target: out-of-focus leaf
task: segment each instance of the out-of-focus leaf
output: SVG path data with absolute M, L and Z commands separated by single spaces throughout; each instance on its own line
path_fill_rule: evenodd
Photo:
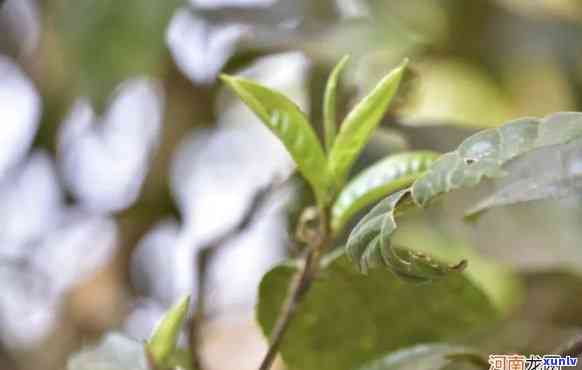
M 544 0 L 533 2 L 525 0 L 496 0 L 497 3 L 502 6 L 515 13 L 536 19 L 545 19 L 555 21 L 571 21 L 579 24 L 582 20 L 582 7 L 578 1 L 574 0 L 564 0 L 558 1 Z
M 190 301 L 190 297 L 186 295 L 179 303 L 174 306 L 166 313 L 157 326 L 147 344 L 147 348 L 156 364 L 160 366 L 169 366 L 171 359 L 175 358 L 176 354 L 176 348 L 179 335 L 188 311 Z
M 573 326 L 567 327 L 539 321 L 527 321 L 518 315 L 509 320 L 503 320 L 493 324 L 489 327 L 478 330 L 470 334 L 463 342 L 469 345 L 473 348 L 478 348 L 485 353 L 516 353 L 529 354 L 554 353 L 565 344 L 582 334 L 582 332 L 579 327 Z M 536 305 L 540 302 L 534 298 L 531 304 Z
M 578 110 L 574 90 L 567 70 L 562 67 L 559 59 L 548 50 L 533 58 L 528 54 L 518 53 L 500 66 L 503 70 L 504 89 L 510 94 L 515 106 L 517 116 L 531 115 L 536 116 L 544 116 L 556 112 Z M 553 92 L 548 95 L 548 91 Z
M 505 175 L 502 166 L 510 160 L 533 150 L 553 145 L 566 144 L 582 136 L 582 113 L 566 112 L 553 114 L 543 119 L 526 118 L 510 122 L 499 128 L 482 131 L 468 138 L 453 152 L 445 154 L 430 167 L 426 174 L 416 181 L 412 187 L 412 197 L 419 206 L 424 207 L 438 195 L 457 189 L 476 185 L 484 178 L 493 178 Z
M 564 269 L 553 269 L 541 271 L 529 271 L 521 274 L 525 289 L 524 294 L 525 298 L 522 304 L 516 307 L 509 318 L 501 321 L 487 328 L 480 329 L 469 335 L 467 343 L 488 353 L 559 353 L 575 338 L 579 338 L 582 334 L 582 319 L 579 314 L 582 309 L 582 280 L 579 273 L 574 273 Z
M 143 344 L 117 333 L 107 335 L 99 345 L 84 350 L 71 356 L 67 364 L 67 370 L 148 370 L 149 368 Z
M 391 239 L 391 243 L 400 246 L 404 245 L 411 249 L 420 251 L 444 262 L 457 261 L 461 258 L 467 259 L 470 263 L 464 272 L 465 276 L 472 281 L 484 291 L 498 310 L 504 314 L 512 313 L 523 301 L 524 297 L 521 277 L 516 274 L 514 270 L 503 264 L 476 251 L 471 241 L 443 229 L 441 225 L 434 222 L 435 218 L 419 212 L 406 215 L 399 224 L 398 230 Z
M 327 82 L 324 97 L 323 115 L 324 123 L 324 132 L 325 146 L 328 152 L 331 150 L 336 136 L 336 127 L 338 123 L 336 121 L 336 100 L 338 80 L 343 69 L 349 60 L 349 56 L 344 56 L 332 71 Z
M 320 203 L 328 202 L 330 193 L 329 188 L 329 177 L 326 170 L 326 157 L 317 137 L 304 114 L 297 105 L 281 94 L 277 92 L 246 79 L 222 75 L 223 79 L 232 89 L 263 122 L 266 126 L 274 132 L 283 143 L 297 164 L 299 170 L 312 187 Z
M 378 128 L 370 140 L 368 147 L 366 149 L 366 154 L 379 159 L 387 155 L 405 151 L 411 148 L 408 141 L 408 137 L 399 130 L 391 129 L 386 129 Z
M 356 105 L 341 124 L 340 131 L 329 154 L 329 169 L 336 185 L 339 187 L 345 182 L 352 165 L 370 138 L 389 106 L 397 90 L 405 70 L 407 63 L 407 59 L 399 66 L 382 79 L 374 89 Z
M 390 156 L 374 164 L 350 181 L 340 193 L 331 210 L 332 214 L 331 227 L 335 232 L 339 231 L 351 217 L 361 210 L 385 196 L 409 186 L 419 177 L 438 156 L 436 152 L 426 151 L 413 151 Z
M 342 255 L 330 257 L 323 267 L 320 278 L 316 279 L 303 301 L 281 347 L 282 356 L 288 368 L 307 370 L 351 370 L 396 349 L 424 342 L 447 340 L 491 323 L 498 315 L 486 295 L 462 274 L 455 274 L 430 284 L 408 284 L 395 277 L 391 272 L 381 269 L 371 270 L 369 276 L 364 276 L 354 271 L 347 256 Z M 259 290 L 258 320 L 265 333 L 270 333 L 285 297 L 286 289 L 297 270 L 296 266 L 287 264 L 276 267 L 265 275 Z
M 158 1 L 154 0 L 128 0 L 117 3 L 109 1 L 86 1 L 66 0 L 52 4 L 56 28 L 62 48 L 68 74 L 75 79 L 80 95 L 91 97 L 99 112 L 104 105 L 106 98 L 121 81 L 140 75 L 150 75 L 160 68 L 165 51 L 164 35 L 171 16 L 181 0 Z
M 467 217 L 474 219 L 491 208 L 512 205 L 536 200 L 564 198 L 582 193 L 582 140 L 579 139 L 567 144 L 552 146 L 533 151 L 511 161 L 503 168 L 509 174 L 497 182 L 501 183 L 496 185 L 496 189 L 489 195 L 480 201 L 466 212 Z
M 400 112 L 404 121 L 412 125 L 431 124 L 442 124 L 481 128 L 495 127 L 512 117 L 512 109 L 508 98 L 487 72 L 476 66 L 453 60 L 429 60 L 417 66 L 418 72 L 422 77 L 418 88 L 412 91 L 405 107 Z
M 570 271 L 553 269 L 555 270 L 525 272 L 522 275 L 526 288 L 527 300 L 516 315 L 534 322 L 542 322 L 564 327 L 578 327 L 582 326 L 582 319 L 579 314 L 582 309 L 582 278 L 579 273 L 574 273 Z
M 393 246 L 390 240 L 391 235 L 395 230 L 397 226 L 395 218 L 397 214 L 402 212 L 412 204 L 408 190 L 404 189 L 392 194 L 377 205 L 355 226 L 348 239 L 346 246 L 347 252 L 361 272 L 367 273 L 370 268 L 381 266 L 386 266 L 400 278 L 416 282 L 422 282 L 444 276 L 451 272 L 462 271 L 466 264 L 464 260 L 455 265 L 449 265 L 435 260 L 420 252 L 413 251 L 407 248 Z
M 482 354 L 475 350 L 456 345 L 442 344 L 422 344 L 393 352 L 382 358 L 374 361 L 359 368 L 359 370 L 443 370 L 447 369 L 466 370 L 482 370 L 489 366 L 487 361 Z

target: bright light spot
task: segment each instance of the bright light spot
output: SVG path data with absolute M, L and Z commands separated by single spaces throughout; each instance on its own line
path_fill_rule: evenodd
M 0 178 L 4 177 L 7 171 L 14 167 L 27 154 L 38 126 L 41 108 L 40 97 L 32 83 L 24 74 L 20 68 L 9 59 L 0 55 Z
M 99 268 L 111 260 L 117 246 L 117 228 L 112 220 L 104 218 L 97 218 L 71 211 L 68 216 L 58 228 L 50 232 L 37 243 L 29 243 L 27 253 L 21 263 L 0 263 L 0 338 L 5 346 L 19 349 L 36 347 L 54 330 L 60 315 L 60 311 L 64 296 L 69 289 L 82 282 Z
M 63 195 L 61 191 L 52 161 L 45 152 L 35 152 L 24 165 L 11 172 L 7 179 L 0 183 L 0 231 L 0 255 L 5 257 L 14 258 L 22 257 L 29 253 L 28 244 L 35 242 L 50 230 L 56 227 L 60 221 L 63 205 Z
M 195 260 L 192 254 L 188 264 L 190 268 L 186 271 L 178 270 L 179 260 L 179 248 L 184 245 L 179 242 L 180 234 L 179 227 L 175 220 L 164 220 L 155 225 L 140 242 L 132 257 L 131 270 L 132 280 L 140 294 L 154 298 L 155 300 L 168 306 L 168 307 L 184 294 L 192 293 L 192 283 L 195 272 Z M 185 275 L 190 283 L 185 289 L 177 284 L 178 275 Z
M 285 257 L 285 222 L 280 214 L 268 214 L 235 240 L 221 248 L 214 258 L 210 267 L 210 272 L 208 293 L 208 306 L 212 313 L 226 313 L 234 307 L 238 309 L 252 309 L 256 302 L 256 293 L 262 277 L 277 262 Z
M 194 15 L 185 7 L 176 12 L 167 31 L 166 40 L 169 48 L 180 70 L 193 81 L 199 83 L 212 83 L 215 79 L 226 61 L 235 50 L 236 44 L 248 28 L 238 24 L 214 25 L 203 19 Z
M 67 220 L 62 227 L 47 235 L 35 250 L 31 257 L 31 265 L 39 274 L 50 281 L 50 290 L 56 295 L 61 295 L 76 284 L 80 283 L 102 266 L 112 259 L 117 247 L 117 227 L 113 220 L 103 217 L 90 216 L 77 211 L 70 211 L 66 216 Z
M 158 141 L 161 129 L 162 111 L 162 101 L 159 87 L 154 82 L 144 79 L 137 79 L 126 82 L 122 85 L 102 119 L 96 117 L 87 100 L 83 99 L 79 100 L 62 126 L 60 134 L 59 151 L 65 182 L 83 206 L 92 211 L 103 213 L 119 211 L 131 206 L 137 198 L 146 175 L 150 159 Z

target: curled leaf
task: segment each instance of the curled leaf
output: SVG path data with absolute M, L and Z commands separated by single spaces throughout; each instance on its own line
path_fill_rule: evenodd
M 407 59 L 401 65 L 385 76 L 371 92 L 358 103 L 354 109 L 350 112 L 341 125 L 340 131 L 329 154 L 329 168 L 337 186 L 341 187 L 345 181 L 353 163 L 361 152 L 384 115 L 396 93 L 407 64 Z
M 441 277 L 453 271 L 462 271 L 466 265 L 466 260 L 454 265 L 449 265 L 435 260 L 423 253 L 414 251 L 407 248 L 392 245 L 390 239 L 391 235 L 397 227 L 396 215 L 405 211 L 407 207 L 414 206 L 410 198 L 409 190 L 405 189 L 392 194 L 377 205 L 358 223 L 349 236 L 346 247 L 348 255 L 355 261 L 360 271 L 366 273 L 371 268 L 386 266 L 399 277 L 406 280 L 416 282 L 422 282 Z
M 341 229 L 356 213 L 385 196 L 409 186 L 419 177 L 439 155 L 433 151 L 413 151 L 389 156 L 373 165 L 351 180 L 340 193 L 331 210 L 332 216 L 331 226 L 335 233 Z
M 323 109 L 324 127 L 324 136 L 326 149 L 329 151 L 332 147 L 335 140 L 336 132 L 336 100 L 338 79 L 343 69 L 349 60 L 349 55 L 345 55 L 334 68 L 331 73 L 327 82 L 324 97 Z
M 531 152 L 546 151 L 546 155 L 564 153 L 564 145 L 571 145 L 576 151 L 582 137 L 582 113 L 569 112 L 553 114 L 543 119 L 525 118 L 511 122 L 499 128 L 482 131 L 468 138 L 454 151 L 443 155 L 430 166 L 424 175 L 420 176 L 410 187 L 392 195 L 384 200 L 362 219 L 352 232 L 346 246 L 348 253 L 357 263 L 360 270 L 364 272 L 370 267 L 385 265 L 399 275 L 424 280 L 438 277 L 447 272 L 462 270 L 466 264 L 465 260 L 454 266 L 444 266 L 432 263 L 430 258 L 405 248 L 403 253 L 397 253 L 389 241 L 396 227 L 395 216 L 406 205 L 414 204 L 419 207 L 426 207 L 439 195 L 453 190 L 476 185 L 486 178 L 496 178 L 505 176 L 512 166 L 504 167 L 509 161 L 516 160 Z M 534 181 L 531 188 L 525 185 L 521 192 L 512 188 L 513 198 L 508 199 L 507 194 L 500 194 L 497 199 L 490 200 L 470 211 L 474 214 L 497 204 L 508 204 L 524 200 L 539 199 L 561 194 L 570 194 L 571 190 L 582 187 L 578 178 L 575 182 L 568 178 L 565 183 L 559 179 L 543 186 Z
M 306 117 L 299 107 L 283 95 L 266 87 L 242 78 L 223 75 L 222 79 L 281 141 L 294 159 L 300 172 L 311 185 L 320 203 L 327 203 L 330 197 L 329 178 L 327 171 L 327 162 L 324 152 L 316 135 Z
M 176 355 L 177 347 L 180 331 L 188 313 L 190 299 L 190 295 L 183 298 L 165 314 L 154 330 L 152 335 L 146 346 L 148 351 L 156 365 L 161 366 L 170 366 L 170 363 Z

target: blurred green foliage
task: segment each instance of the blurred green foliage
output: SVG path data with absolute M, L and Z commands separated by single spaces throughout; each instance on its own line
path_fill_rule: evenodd
M 128 78 L 143 75 L 155 75 L 160 73 L 159 67 L 163 58 L 167 55 L 165 44 L 165 32 L 171 16 L 182 0 L 127 0 L 123 1 L 109 0 L 62 0 L 55 3 L 54 16 L 65 56 L 65 63 L 69 66 L 77 66 L 71 71 L 78 82 L 78 94 L 89 96 L 102 110 L 106 98 L 119 83 Z

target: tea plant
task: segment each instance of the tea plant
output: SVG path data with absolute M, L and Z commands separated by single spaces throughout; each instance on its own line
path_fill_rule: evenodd
M 571 166 L 549 179 L 541 173 L 526 179 L 508 176 L 516 166 L 531 163 L 539 153 L 558 153 L 567 160 L 580 154 L 582 139 L 582 113 L 557 113 L 542 119 L 524 118 L 470 136 L 453 152 L 442 154 L 424 150 L 394 154 L 376 163 L 349 179 L 350 170 L 390 106 L 406 71 L 406 61 L 392 71 L 350 111 L 338 128 L 336 118 L 336 98 L 339 75 L 349 60 L 344 57 L 330 74 L 323 101 L 323 144 L 300 108 L 280 93 L 241 77 L 222 75 L 223 80 L 282 142 L 296 163 L 299 172 L 309 184 L 316 202 L 302 211 L 296 232 L 297 239 L 305 245 L 301 258 L 276 267 L 265 275 L 260 286 L 257 319 L 271 344 L 259 368 L 269 370 L 279 351 L 287 368 L 304 370 L 397 369 L 487 369 L 488 363 L 478 346 L 457 345 L 454 338 L 471 331 L 499 323 L 507 311 L 506 303 L 495 299 L 493 290 L 480 283 L 478 273 L 464 270 L 473 262 L 481 263 L 474 254 L 452 263 L 405 246 L 393 244 L 391 239 L 402 216 L 415 209 L 427 209 L 445 193 L 474 186 L 487 179 L 507 178 L 502 188 L 466 212 L 467 220 L 473 220 L 492 207 L 572 194 L 580 190 L 579 170 Z M 189 302 L 186 298 L 168 312 L 146 345 L 134 343 L 145 355 L 131 368 L 180 369 L 193 369 L 189 352 L 176 344 Z M 332 246 L 341 242 L 346 228 L 355 216 L 377 203 L 350 232 L 344 247 L 332 251 Z M 71 360 L 70 370 L 82 369 L 80 358 L 99 350 L 82 352 Z M 564 348 L 564 353 L 576 354 L 577 342 Z

